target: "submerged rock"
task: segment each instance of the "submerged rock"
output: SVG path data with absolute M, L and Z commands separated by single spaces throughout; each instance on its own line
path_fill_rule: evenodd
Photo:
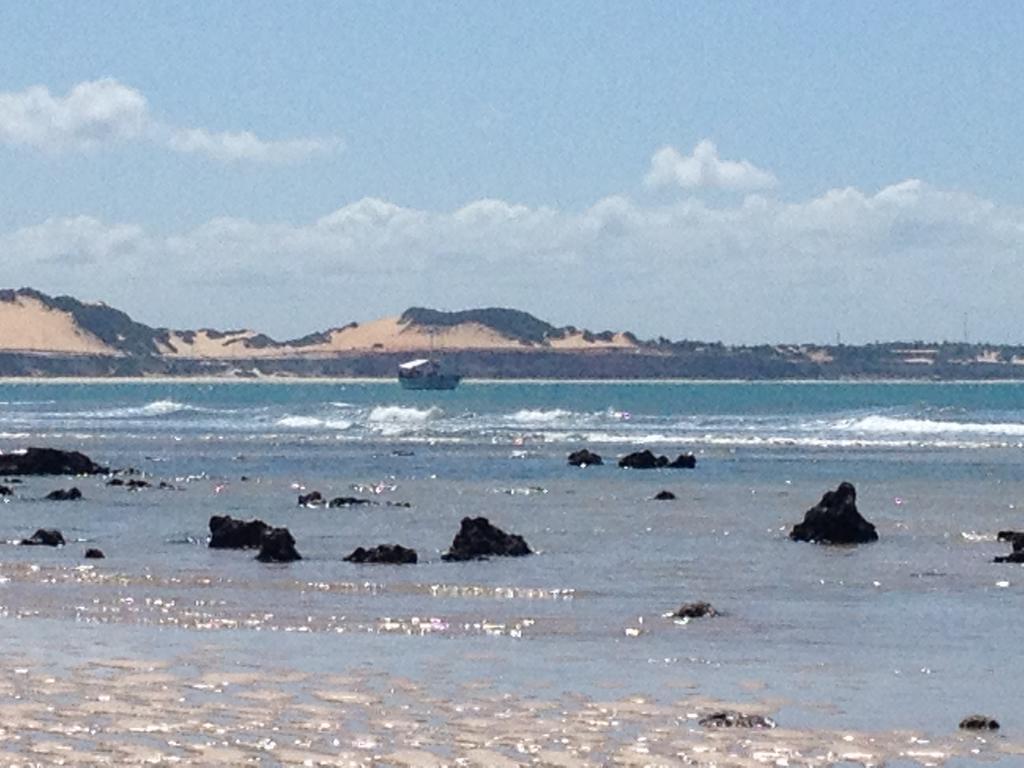
M 287 528 L 270 528 L 264 532 L 260 546 L 260 551 L 255 559 L 261 562 L 291 562 L 303 559 L 295 547 L 295 540 Z
M 90 548 L 85 551 L 84 556 L 87 559 L 104 559 L 105 557 L 104 553 L 100 550 L 96 548 Z
M 0 485 L 0 497 L 13 495 L 12 489 L 4 485 Z
M 850 482 L 842 482 L 836 490 L 826 492 L 816 506 L 806 512 L 803 522 L 794 526 L 788 537 L 795 541 L 806 541 L 827 544 L 849 544 L 866 543 L 876 541 L 878 537 L 875 526 L 862 517 L 856 507 L 856 490 Z
M 973 714 L 966 717 L 959 723 L 959 728 L 966 730 L 998 730 L 1000 727 L 999 723 L 994 719 L 984 715 Z
M 118 487 L 124 487 L 130 490 L 138 490 L 151 487 L 151 484 L 145 480 L 132 478 L 127 481 L 118 477 L 116 477 L 109 480 L 106 484 L 107 486 Z
M 370 500 L 356 497 L 337 497 L 329 501 L 328 507 L 332 508 L 347 507 L 365 505 L 370 505 L 376 503 Z
M 313 491 L 307 494 L 300 494 L 298 497 L 298 506 L 311 506 L 322 505 L 324 502 L 324 498 L 320 492 L 316 491 Z
M 363 564 L 415 564 L 419 561 L 415 550 L 398 545 L 379 545 L 368 550 L 360 546 L 344 559 L 345 561 Z
M 209 548 L 226 549 L 252 549 L 260 547 L 265 533 L 272 529 L 269 525 L 258 519 L 247 521 L 233 519 L 229 516 L 212 516 L 209 521 L 209 528 L 211 533 Z
M 64 537 L 60 531 L 56 529 L 38 529 L 30 538 L 22 540 L 19 544 L 29 546 L 63 546 L 65 543 Z
M 683 604 L 673 615 L 674 618 L 690 619 L 717 616 L 718 612 L 709 602 L 702 601 Z
M 663 501 L 674 500 L 677 498 L 675 494 L 667 490 L 662 490 L 657 493 L 653 498 L 653 500 Z
M 492 525 L 487 518 L 481 517 L 471 518 L 462 518 L 460 530 L 456 535 L 448 552 L 441 557 L 445 561 L 463 561 L 494 556 L 524 556 L 533 553 L 522 536 L 507 533 Z
M 775 721 L 770 718 L 759 715 L 752 715 L 728 710 L 713 713 L 702 718 L 698 721 L 701 726 L 712 728 L 734 727 L 743 728 L 765 728 L 769 729 L 777 727 Z
M 603 460 L 601 456 L 586 449 L 582 449 L 577 451 L 570 453 L 568 457 L 568 464 L 575 466 L 584 467 L 592 465 L 603 465 Z
M 76 451 L 65 451 L 56 449 L 30 447 L 22 451 L 7 453 L 0 453 L 0 475 L 65 475 L 108 474 L 109 470 L 95 463 L 86 455 Z
M 53 491 L 46 495 L 45 499 L 51 501 L 68 501 L 79 500 L 83 497 L 81 492 L 76 486 L 69 489 L 58 489 Z

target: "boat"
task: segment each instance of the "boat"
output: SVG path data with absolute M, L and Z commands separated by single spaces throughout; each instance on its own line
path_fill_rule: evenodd
M 461 376 L 453 373 L 442 371 L 441 365 L 435 359 L 423 358 L 400 364 L 398 368 L 398 379 L 403 389 L 412 390 L 454 390 L 461 381 Z

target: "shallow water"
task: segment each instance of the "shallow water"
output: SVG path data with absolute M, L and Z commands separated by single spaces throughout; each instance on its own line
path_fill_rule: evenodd
M 0 448 L 42 444 L 81 449 L 110 466 L 132 466 L 179 489 L 130 492 L 97 478 L 26 478 L 2 509 L 2 538 L 12 542 L 42 526 L 59 527 L 71 544 L 58 550 L 4 546 L 0 574 L 5 661 L 0 674 L 0 706 L 10 719 L 0 751 L 56 763 L 67 745 L 82 752 L 64 763 L 175 761 L 273 764 L 532 764 L 803 765 L 858 764 L 1023 764 L 1024 725 L 1014 664 L 1024 592 L 1021 568 L 990 563 L 1010 547 L 993 539 L 997 529 L 1022 527 L 1024 387 L 1016 384 L 466 384 L 454 393 L 407 393 L 390 384 L 160 383 L 0 384 Z M 854 549 L 789 543 L 787 528 L 841 479 L 856 483 L 860 510 L 879 527 L 880 543 Z M 211 514 L 257 517 L 291 529 L 305 560 L 285 566 L 260 565 L 249 552 L 210 551 L 204 542 Z M 439 561 L 463 516 L 482 515 L 528 539 L 537 556 L 457 564 Z M 566 466 L 565 454 L 583 443 L 610 458 L 635 446 L 671 453 L 697 449 L 698 469 L 645 472 Z M 772 732 L 706 733 L 690 716 L 724 703 L 770 714 L 781 726 Z M 340 559 L 354 548 L 389 542 L 417 548 L 420 566 L 354 566 Z M 412 505 L 301 509 L 294 501 L 303 488 Z M 984 739 L 956 732 L 957 721 L 976 710 L 1000 719 L 1003 735 Z M 709 599 L 724 615 L 683 624 L 665 616 L 684 601 Z M 86 496 L 81 502 L 41 502 L 46 491 L 75 484 Z M 100 689 L 130 702 L 114 712 L 96 708 Z M 82 561 L 86 546 L 102 547 L 107 560 Z M 649 500 L 662 487 L 677 493 L 674 503 Z M 241 675 L 219 691 L 202 681 Z

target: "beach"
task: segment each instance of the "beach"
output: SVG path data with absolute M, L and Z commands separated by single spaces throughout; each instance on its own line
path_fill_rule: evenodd
M 1024 387 L 1015 384 L 841 383 L 466 383 L 453 393 L 403 393 L 394 382 L 133 382 L 0 383 L 0 449 L 40 445 L 80 450 L 106 466 L 138 468 L 147 480 L 174 486 L 133 491 L 106 485 L 106 477 L 22 479 L 5 503 L 0 587 L 5 658 L 0 674 L 2 764 L 505 765 L 1024 765 L 1018 686 L 1012 674 L 1024 591 L 1020 566 L 991 563 L 1010 549 L 995 532 L 1022 527 Z M 875 544 L 841 548 L 791 542 L 786 533 L 821 496 L 844 480 L 856 484 L 858 509 L 880 532 Z M 256 563 L 251 552 L 207 549 L 208 518 L 226 514 L 288 527 L 304 560 L 280 566 Z M 527 540 L 535 555 L 458 563 L 441 562 L 463 517 L 480 515 Z M 615 457 L 646 446 L 662 453 L 696 452 L 694 470 L 620 470 Z M 385 543 L 415 547 L 421 562 L 410 566 L 359 566 L 341 559 L 355 548 Z M 710 729 L 697 720 L 722 708 L 769 716 L 775 729 Z M 350 508 L 299 507 L 297 495 L 313 490 L 377 502 Z M 39 527 L 59 527 L 69 544 L 60 548 L 15 546 Z M 687 622 L 670 616 L 681 602 L 709 600 L 721 615 Z M 1000 732 L 979 734 L 957 730 L 960 719 L 977 711 L 1000 720 Z M 569 467 L 566 454 L 583 446 L 605 455 L 605 466 Z M 80 502 L 43 502 L 46 492 L 75 485 L 84 493 Z M 84 561 L 86 547 L 102 548 L 105 560 Z M 672 490 L 676 501 L 652 501 L 658 490 Z

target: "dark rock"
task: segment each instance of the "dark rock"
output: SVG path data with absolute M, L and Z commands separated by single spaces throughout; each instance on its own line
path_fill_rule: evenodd
M 324 503 L 324 499 L 321 493 L 317 491 L 314 491 L 307 494 L 300 494 L 298 497 L 298 506 L 312 506 L 322 504 Z
M 460 530 L 454 538 L 449 551 L 441 557 L 445 561 L 462 561 L 493 556 L 524 556 L 532 553 L 524 539 L 518 535 L 506 533 L 494 526 L 484 517 L 470 518 L 462 518 Z
M 657 493 L 653 498 L 653 500 L 665 501 L 672 500 L 676 500 L 676 495 L 671 492 L 666 490 L 662 490 Z
M 106 485 L 113 487 L 120 487 L 125 485 L 125 481 L 119 477 L 115 477 L 107 481 Z
M 854 486 L 847 482 L 842 482 L 836 490 L 826 492 L 816 506 L 807 511 L 803 522 L 794 526 L 789 535 L 793 541 L 810 541 L 826 544 L 851 544 L 873 542 L 879 538 L 874 525 L 865 520 L 859 513 L 855 504 L 856 494 Z
M 730 727 L 747 728 L 775 728 L 776 724 L 773 719 L 758 715 L 751 715 L 727 710 L 713 713 L 702 718 L 698 721 L 701 726 L 711 728 L 726 728 Z
M 663 456 L 659 457 L 654 455 L 649 449 L 644 451 L 631 453 L 621 458 L 618 463 L 619 468 L 642 469 L 652 469 L 662 467 L 668 465 L 668 458 Z
M 1024 532 L 1004 530 L 997 533 L 997 540 L 1011 543 L 1014 551 L 1024 549 Z
M 718 615 L 716 609 L 708 602 L 701 601 L 697 602 L 683 604 L 673 615 L 673 617 L 687 619 L 709 617 L 713 617 Z
M 161 490 L 178 490 L 178 488 L 172 484 L 165 481 L 160 481 L 157 487 Z
M 256 558 L 261 562 L 291 562 L 303 559 L 295 547 L 295 541 L 287 528 L 270 528 L 264 532 L 260 546 L 260 551 Z
M 13 495 L 12 489 L 4 485 L 0 485 L 0 497 L 5 496 Z
M 104 559 L 105 557 L 104 553 L 100 550 L 95 548 L 90 548 L 85 551 L 84 556 L 87 559 Z
M 671 461 L 664 455 L 658 456 L 649 450 L 631 453 L 619 459 L 618 465 L 622 468 L 640 469 L 675 468 L 694 468 L 696 464 L 696 457 L 692 454 L 681 454 L 675 459 Z
M 139 479 L 131 479 L 126 482 L 125 486 L 130 490 L 138 490 L 151 487 L 151 484 L 147 481 Z
M 677 458 L 666 465 L 669 468 L 676 468 L 691 469 L 696 467 L 697 460 L 695 455 L 691 454 L 679 454 Z
M 416 564 L 418 560 L 416 551 L 399 545 L 380 545 L 369 550 L 359 547 L 344 559 L 345 561 L 363 564 Z
M 81 492 L 76 486 L 69 489 L 58 489 L 53 491 L 46 495 L 45 499 L 52 501 L 68 501 L 79 500 L 83 497 Z
M 568 457 L 568 464 L 575 466 L 584 467 L 592 465 L 603 465 L 603 460 L 601 456 L 586 449 L 582 449 L 577 451 L 570 453 Z
M 22 540 L 19 544 L 29 546 L 63 546 L 65 542 L 64 538 L 59 530 L 55 529 L 38 529 L 30 538 Z
M 21 484 L 24 482 L 20 479 L 16 478 L 5 478 L 4 481 L 10 485 Z
M 30 447 L 23 451 L 0 454 L 0 474 L 7 475 L 67 475 L 108 474 L 109 470 L 98 465 L 85 455 L 76 451 L 64 451 L 56 449 Z
M 212 516 L 209 521 L 211 536 L 209 544 L 209 548 L 228 549 L 254 549 L 260 547 L 265 533 L 271 529 L 269 525 L 258 519 L 247 521 L 237 520 L 227 516 Z
M 376 503 L 370 500 L 354 497 L 336 497 L 328 502 L 328 507 L 332 508 L 358 506 L 361 505 L 370 505 Z
M 391 501 L 387 501 L 385 505 L 389 507 L 400 508 L 412 508 L 412 503 L 404 501 L 399 502 Z
M 995 557 L 993 561 L 995 563 L 1024 563 L 1024 550 L 1016 549 L 1008 555 Z
M 1001 727 L 996 720 L 983 715 L 974 714 L 966 717 L 959 723 L 959 728 L 966 730 L 997 730 Z

